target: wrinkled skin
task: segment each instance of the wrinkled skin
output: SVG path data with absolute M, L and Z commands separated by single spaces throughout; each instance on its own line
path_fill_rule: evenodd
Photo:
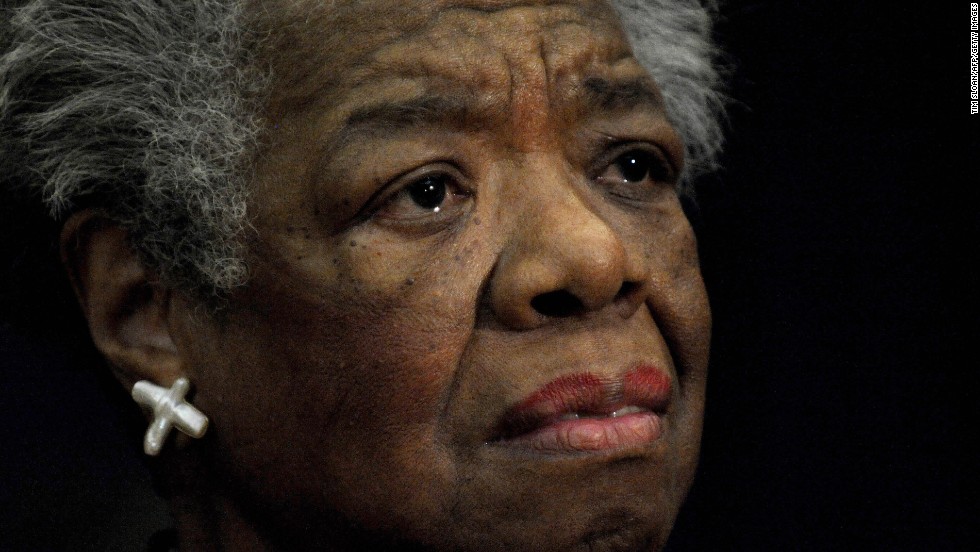
M 271 66 L 276 80 L 264 114 L 268 129 L 257 162 L 250 208 L 255 232 L 249 246 L 250 284 L 234 294 L 221 317 L 204 316 L 192 301 L 175 294 L 166 311 L 166 325 L 180 369 L 195 385 L 194 403 L 211 418 L 210 434 L 166 457 L 183 545 L 206 546 L 348 548 L 403 544 L 443 550 L 655 550 L 662 546 L 690 483 L 698 452 L 711 319 L 691 231 L 672 181 L 683 163 L 682 143 L 666 119 L 655 84 L 633 58 L 613 10 L 601 2 L 415 2 L 291 3 L 255 14 L 254 23 L 269 30 L 258 60 Z M 653 365 L 669 374 L 673 385 L 661 436 L 648 445 L 585 453 L 548 454 L 500 443 L 494 430 L 506 409 L 559 375 L 584 372 L 617 378 L 637 362 Z M 627 182 L 617 158 L 636 150 L 652 154 L 658 169 Z M 446 191 L 437 211 L 418 202 L 411 186 L 424 179 Z

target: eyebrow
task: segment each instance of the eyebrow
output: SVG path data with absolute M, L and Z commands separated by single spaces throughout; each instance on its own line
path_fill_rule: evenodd
M 473 99 L 468 93 L 462 93 L 447 95 L 429 93 L 402 101 L 386 101 L 357 108 L 347 117 L 335 141 L 339 145 L 356 138 L 381 134 L 388 135 L 425 126 L 433 126 L 438 125 L 459 128 L 465 127 L 472 119 L 476 111 Z
M 458 129 L 468 128 L 480 115 L 488 115 L 491 110 L 487 106 L 477 107 L 479 103 L 474 95 L 462 89 L 451 94 L 427 93 L 407 100 L 385 101 L 356 108 L 346 119 L 333 143 L 335 149 L 353 140 L 380 135 L 391 135 L 428 126 L 440 126 Z M 664 109 L 661 96 L 648 79 L 643 78 L 626 81 L 612 81 L 599 77 L 588 77 L 572 99 L 590 111 L 629 111 L 641 108 L 652 108 L 661 113 Z
M 597 109 L 607 111 L 626 111 L 644 107 L 652 107 L 658 111 L 665 111 L 661 96 L 648 79 L 643 78 L 626 81 L 610 81 L 600 77 L 589 77 L 583 81 L 582 86 L 584 93 L 584 104 L 591 110 Z

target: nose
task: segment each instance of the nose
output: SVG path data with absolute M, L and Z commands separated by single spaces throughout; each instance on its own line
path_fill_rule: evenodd
M 643 302 L 643 287 L 649 275 L 641 252 L 631 252 L 622 235 L 586 204 L 584 200 L 566 188 L 533 199 L 527 196 L 520 212 L 522 216 L 509 243 L 501 255 L 491 283 L 490 297 L 496 317 L 503 324 L 514 329 L 531 329 L 546 324 L 549 320 L 580 316 L 610 308 L 624 318 L 629 318 Z

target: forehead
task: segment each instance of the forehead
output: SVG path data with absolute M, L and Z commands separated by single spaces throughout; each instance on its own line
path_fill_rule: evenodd
M 552 85 L 584 71 L 618 71 L 624 79 L 643 70 L 634 62 L 614 11 L 605 1 L 581 1 L 561 2 L 498 0 L 331 1 L 259 1 L 254 13 L 267 38 L 260 43 L 259 58 L 276 72 L 273 100 L 278 111 L 321 103 L 334 108 L 355 90 L 361 98 L 387 93 L 400 95 L 422 92 L 412 88 L 446 85 L 474 89 Z
M 272 34 L 285 34 L 295 47 L 307 41 L 321 41 L 341 31 L 357 34 L 359 39 L 369 42 L 373 39 L 384 42 L 396 36 L 428 31 L 433 23 L 445 22 L 456 17 L 467 20 L 475 26 L 493 21 L 518 20 L 546 25 L 566 19 L 595 22 L 601 24 L 615 18 L 615 12 L 605 0 L 568 0 L 564 1 L 522 0 L 364 0 L 251 0 L 248 11 L 254 23 Z M 351 44 L 356 50 L 361 44 Z

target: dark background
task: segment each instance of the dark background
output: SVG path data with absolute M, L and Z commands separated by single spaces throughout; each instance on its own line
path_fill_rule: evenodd
M 976 443 L 976 359 L 965 343 L 977 339 L 976 291 L 977 199 L 980 115 L 969 116 L 969 3 L 805 2 L 730 2 L 719 31 L 736 67 L 732 81 L 731 134 L 724 173 L 701 186 L 701 251 L 715 315 L 715 335 L 700 475 L 675 532 L 672 550 L 969 550 L 977 547 L 976 493 L 966 487 L 976 468 L 976 452 L 968 466 L 966 448 Z
M 976 444 L 976 360 L 968 340 L 978 336 L 976 269 L 980 115 L 969 116 L 969 2 L 948 2 L 943 6 L 797 1 L 728 2 L 718 32 L 730 71 L 730 131 L 724 171 L 699 183 L 697 229 L 716 321 L 702 459 L 697 480 L 671 540 L 671 551 L 968 550 L 977 541 L 975 495 L 966 451 Z M 140 447 L 142 427 L 133 425 L 135 406 L 91 365 L 91 353 L 61 336 L 71 320 L 40 333 L 7 324 L 0 326 L 0 541 L 0 550 L 120 550 L 168 523 L 164 507 L 154 498 Z M 31 309 L 33 300 L 6 279 L 6 309 Z M 23 253 L 8 238 L 3 262 Z

